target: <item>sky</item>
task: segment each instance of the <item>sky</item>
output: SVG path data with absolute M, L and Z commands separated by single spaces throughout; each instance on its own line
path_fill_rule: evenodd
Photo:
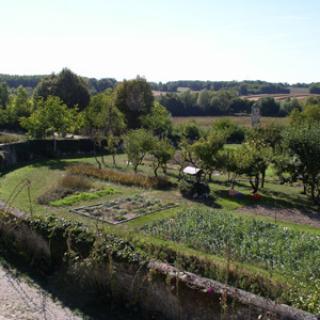
M 263 80 L 275 82 L 320 82 L 320 0 L 314 0 L 158 0 L 0 0 L 0 73 L 17 74 L 46 74 L 57 72 L 66 67 L 83 76 L 100 78 L 111 77 L 118 80 L 134 78 L 138 75 L 146 77 L 150 81 L 195 80 Z

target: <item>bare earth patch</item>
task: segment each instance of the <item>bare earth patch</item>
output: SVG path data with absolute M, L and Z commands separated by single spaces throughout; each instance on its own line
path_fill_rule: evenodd
M 312 226 L 316 227 L 320 227 L 320 213 L 316 211 L 306 210 L 294 208 L 284 208 L 274 207 L 263 205 L 255 205 L 253 206 L 246 206 L 242 207 L 237 210 L 239 212 L 243 212 L 270 217 L 279 220 L 287 221 L 299 224 L 303 224 Z
M 73 314 L 71 310 L 65 307 L 60 303 L 54 300 L 42 289 L 35 284 L 24 279 L 16 277 L 0 265 L 0 320 L 41 320 L 54 320 L 59 319 L 63 320 L 68 319 L 77 320 L 83 319 Z

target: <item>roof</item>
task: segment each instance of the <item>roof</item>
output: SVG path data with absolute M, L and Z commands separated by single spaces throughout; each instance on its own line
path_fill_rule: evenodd
M 189 166 L 188 166 L 183 169 L 183 173 L 191 175 L 196 175 L 202 171 L 201 169 L 195 167 Z

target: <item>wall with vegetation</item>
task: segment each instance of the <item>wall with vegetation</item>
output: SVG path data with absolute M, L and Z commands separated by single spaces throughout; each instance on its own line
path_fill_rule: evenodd
M 307 319 L 312 320 L 317 318 L 309 314 L 283 305 L 279 305 L 250 293 L 227 286 L 221 283 L 186 272 L 182 272 L 167 264 L 152 260 L 142 251 L 137 249 L 132 243 L 100 230 L 98 226 L 94 232 L 82 224 L 52 217 L 22 219 L 2 212 L 0 222 L 0 247 L 5 253 L 32 265 L 33 269 L 46 276 L 57 274 L 63 281 L 62 286 L 74 285 L 79 290 L 96 291 L 110 303 L 111 300 L 119 304 L 140 308 L 147 319 L 209 319 Z
M 77 139 L 75 140 L 67 139 L 61 140 L 31 140 L 23 142 L 12 143 L 0 145 L 0 160 L 1 168 L 4 169 L 8 167 L 32 161 L 65 156 L 88 155 L 93 154 L 94 150 L 94 146 L 92 140 L 86 139 Z

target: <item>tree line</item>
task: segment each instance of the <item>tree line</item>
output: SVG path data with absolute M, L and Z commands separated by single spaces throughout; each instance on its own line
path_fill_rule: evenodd
M 148 82 L 153 90 L 170 93 L 177 92 L 182 88 L 189 89 L 192 91 L 211 90 L 215 91 L 226 90 L 233 90 L 237 95 L 242 96 L 258 94 L 289 94 L 291 88 L 309 88 L 310 93 L 319 93 L 319 83 L 313 83 L 309 84 L 303 83 L 292 84 L 284 83 L 273 83 L 259 80 L 253 81 L 248 80 L 242 81 L 210 81 L 188 80 L 182 80 L 178 81 L 170 81 L 165 83 L 159 82 Z M 49 75 L 16 75 L 0 74 L 0 82 L 6 83 L 9 88 L 15 89 L 21 86 L 33 89 L 37 86 L 39 82 Z M 90 93 L 94 94 L 116 86 L 117 82 L 114 78 L 104 78 L 100 79 L 83 77 L 82 78 L 87 84 Z
M 187 90 L 180 93 L 172 93 L 161 95 L 158 99 L 161 104 L 166 107 L 169 112 L 174 116 L 216 116 L 223 115 L 246 114 L 250 114 L 254 104 L 259 108 L 262 116 L 287 116 L 295 108 L 301 109 L 302 107 L 300 102 L 294 98 L 289 98 L 280 102 L 271 97 L 265 97 L 256 102 L 241 98 L 232 90 L 223 90 L 219 91 L 207 90 L 203 90 L 199 92 L 194 92 Z

